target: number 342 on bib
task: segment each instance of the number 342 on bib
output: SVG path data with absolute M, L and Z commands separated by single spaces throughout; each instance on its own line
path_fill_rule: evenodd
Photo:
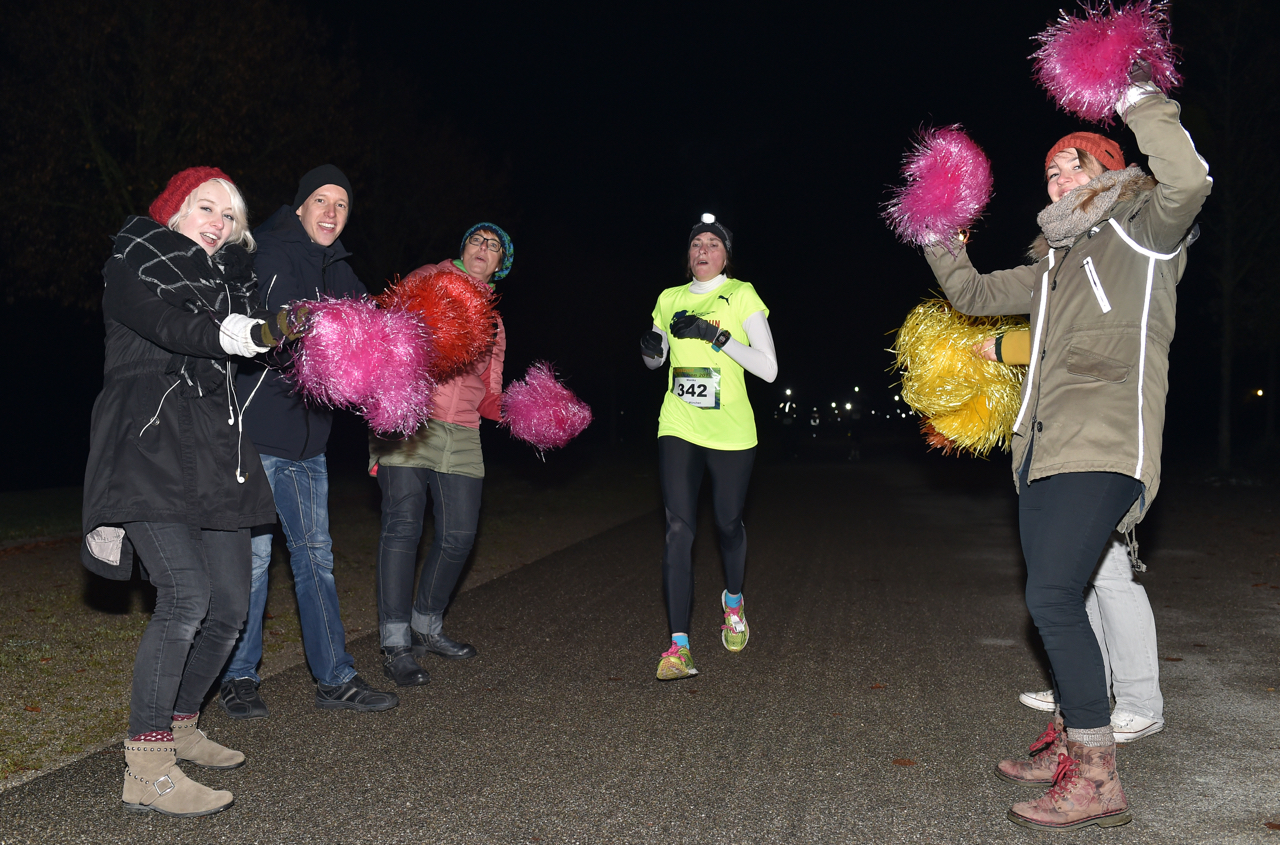
M 720 409 L 720 369 L 700 367 L 673 367 L 671 392 L 678 398 L 695 407 L 703 409 Z

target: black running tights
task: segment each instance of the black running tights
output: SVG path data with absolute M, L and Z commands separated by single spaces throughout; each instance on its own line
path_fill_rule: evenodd
M 742 515 L 755 454 L 755 448 L 743 450 L 717 450 L 696 445 L 675 436 L 661 436 L 659 440 L 659 472 L 666 516 L 666 534 L 663 558 L 663 580 L 671 633 L 689 632 L 692 595 L 694 583 L 691 555 L 697 525 L 696 508 L 704 470 L 710 470 L 715 523 L 718 531 L 727 591 L 734 595 L 742 592 L 747 545 Z

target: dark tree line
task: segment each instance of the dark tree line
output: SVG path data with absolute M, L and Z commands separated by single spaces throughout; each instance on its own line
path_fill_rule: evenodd
M 363 70 L 350 49 L 339 45 L 303 3 L 252 0 L 206 16 L 180 4 L 141 0 L 123 5 L 79 0 L 45 0 L 9 14 L 3 42 L 0 120 L 8 143 L 0 154 L 5 176 L 0 189 L 8 223 L 0 234 L 0 270 L 5 300 L 46 299 L 85 309 L 97 308 L 101 293 L 100 267 L 109 253 L 109 240 L 128 214 L 141 214 L 174 172 L 195 164 L 221 166 L 243 189 L 255 224 L 293 197 L 299 175 L 326 160 L 345 169 L 353 183 L 352 219 L 343 241 L 356 252 L 357 269 L 373 288 L 386 278 L 453 251 L 452 238 L 476 217 L 510 212 L 506 168 L 492 163 L 443 116 L 425 112 L 422 91 L 397 79 L 394 66 Z
M 1215 293 L 1211 307 L 1218 334 L 1217 348 L 1196 350 L 1193 354 L 1217 356 L 1217 467 L 1225 471 L 1241 458 L 1233 445 L 1234 411 L 1241 407 L 1243 393 L 1252 386 L 1240 384 L 1238 363 L 1246 358 L 1251 372 L 1265 371 L 1263 443 L 1270 450 L 1276 449 L 1275 417 L 1277 349 L 1280 339 L 1273 310 L 1279 288 L 1274 253 L 1276 222 L 1268 166 L 1273 156 L 1280 109 L 1276 7 L 1266 0 L 1187 0 L 1173 5 L 1175 41 L 1185 46 L 1187 86 L 1179 96 L 1186 109 L 1185 120 L 1202 154 L 1209 162 L 1215 185 L 1200 220 L 1205 235 L 1194 248 L 1196 272 L 1213 278 Z M 1203 315 L 1182 313 L 1181 320 L 1200 319 Z

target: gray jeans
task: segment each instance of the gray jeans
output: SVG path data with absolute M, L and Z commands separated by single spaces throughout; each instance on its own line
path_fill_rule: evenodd
M 1125 543 L 1119 534 L 1113 533 L 1091 582 L 1092 587 L 1086 596 L 1086 611 L 1102 652 L 1108 687 L 1115 698 L 1115 708 L 1158 721 L 1163 721 L 1163 698 L 1160 690 L 1156 632 L 1153 614 L 1145 589 L 1134 577 Z

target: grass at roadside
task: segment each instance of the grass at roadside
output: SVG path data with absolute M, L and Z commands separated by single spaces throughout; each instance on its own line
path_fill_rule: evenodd
M 81 526 L 81 487 L 66 487 L 39 490 L 10 492 L 0 492 L 0 548 L 16 542 L 28 541 L 38 538 L 59 537 L 78 533 Z
M 149 618 L 153 593 L 144 582 L 109 582 L 89 576 L 78 563 L 78 539 L 64 536 L 79 531 L 79 489 L 66 489 L 1 495 L 34 503 L 0 526 L 13 531 L 11 543 L 0 551 L 0 667 L 7 682 L 0 689 L 0 789 L 13 785 L 105 742 L 121 739 L 127 723 L 132 665 L 139 638 Z M 660 506 L 655 467 L 651 463 L 612 459 L 574 461 L 557 455 L 544 465 L 530 462 L 489 468 L 475 550 L 458 591 L 464 591 Z M 330 506 L 336 577 L 347 636 L 356 637 L 376 630 L 376 554 L 379 525 L 377 482 L 355 471 L 332 476 Z M 268 678 L 303 659 L 292 577 L 285 550 L 278 542 L 271 570 L 261 674 Z M 420 555 L 430 544 L 433 529 L 428 511 Z M 655 555 L 660 554 L 661 522 L 655 522 Z M 372 675 L 376 668 L 356 667 Z

